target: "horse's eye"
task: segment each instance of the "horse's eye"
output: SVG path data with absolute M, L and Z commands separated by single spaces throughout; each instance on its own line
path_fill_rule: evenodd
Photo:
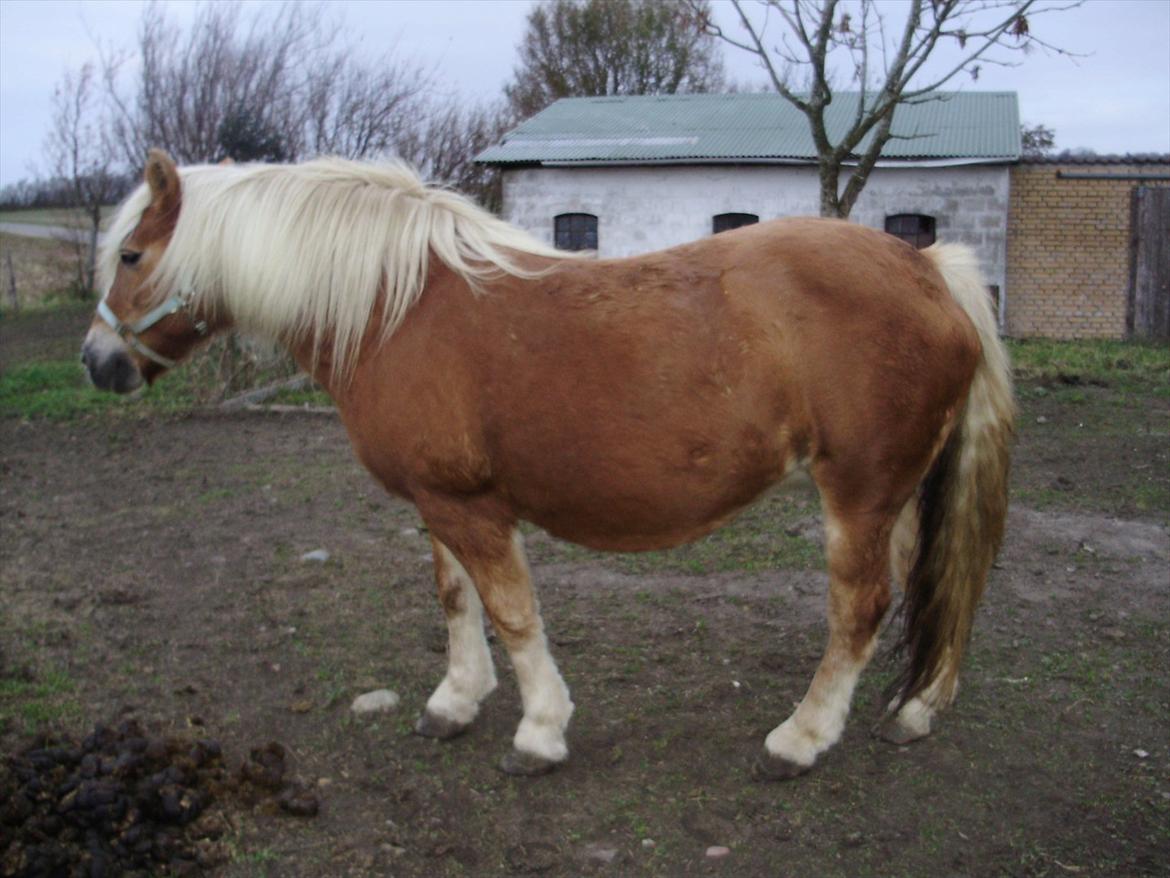
M 120 255 L 122 264 L 129 266 L 137 265 L 142 255 L 140 252 L 128 251 L 122 251 Z

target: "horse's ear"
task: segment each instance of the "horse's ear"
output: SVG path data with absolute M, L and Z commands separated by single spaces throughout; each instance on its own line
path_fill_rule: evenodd
M 163 150 L 151 149 L 148 155 L 144 175 L 151 192 L 152 203 L 166 210 L 176 208 L 179 202 L 181 186 L 178 171 L 172 159 Z

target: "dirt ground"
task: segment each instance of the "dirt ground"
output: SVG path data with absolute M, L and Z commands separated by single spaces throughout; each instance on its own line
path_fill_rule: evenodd
M 506 656 L 494 645 L 501 683 L 470 733 L 445 745 L 411 735 L 412 723 L 443 672 L 445 632 L 432 587 L 429 544 L 413 509 L 383 495 L 353 459 L 338 421 L 329 415 L 198 412 L 180 417 L 92 416 L 65 422 L 0 420 L 0 749 L 14 753 L 38 727 L 82 733 L 96 722 L 133 716 L 155 732 L 191 731 L 220 740 L 229 759 L 273 739 L 289 749 L 299 775 L 317 785 L 323 808 L 313 819 L 237 812 L 225 876 L 339 875 L 1134 876 L 1170 874 L 1170 514 L 1170 402 L 1164 396 L 1025 386 L 1008 538 L 979 618 L 959 700 L 926 742 L 895 748 L 870 736 L 893 668 L 878 660 L 864 678 L 844 740 L 811 774 L 780 785 L 754 781 L 749 770 L 764 737 L 802 695 L 821 652 L 825 587 L 816 503 L 807 488 L 770 497 L 728 529 L 692 547 L 644 556 L 606 556 L 567 546 L 533 530 L 527 542 L 553 648 L 576 702 L 568 764 L 547 778 L 517 779 L 497 771 L 521 711 Z M 359 720 L 348 709 L 355 695 L 384 686 L 403 696 L 397 712 Z M 324 548 L 326 563 L 303 561 L 303 553 Z M 708 846 L 730 847 L 727 857 L 708 858 Z

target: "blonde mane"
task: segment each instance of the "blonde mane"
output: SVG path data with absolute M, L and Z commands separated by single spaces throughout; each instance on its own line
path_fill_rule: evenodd
M 298 165 L 234 165 L 194 166 L 181 169 L 182 201 L 176 229 L 153 278 L 159 299 L 176 294 L 187 296 L 195 307 L 229 313 L 237 328 L 245 332 L 286 341 L 312 337 L 315 357 L 326 338 L 331 345 L 334 370 L 348 373 L 381 296 L 383 338 L 394 332 L 423 291 L 431 252 L 473 286 L 502 272 L 527 278 L 542 273 L 519 266 L 515 254 L 532 254 L 560 259 L 569 257 L 496 218 L 454 191 L 425 185 L 405 164 L 364 164 L 330 157 Z M 141 185 L 123 204 L 106 234 L 99 265 L 101 288 L 108 291 L 117 267 L 121 243 L 133 231 L 150 200 L 147 188 Z

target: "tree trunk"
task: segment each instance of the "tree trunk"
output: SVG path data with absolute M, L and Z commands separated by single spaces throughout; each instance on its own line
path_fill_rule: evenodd
M 839 197 L 839 183 L 840 165 L 830 162 L 822 161 L 819 165 L 820 197 L 820 213 L 821 217 L 840 218 L 847 218 L 848 210 L 842 211 L 842 207 Z
M 97 248 L 101 217 L 100 206 L 93 209 L 90 215 L 89 241 L 86 254 L 85 271 L 85 288 L 82 295 L 87 298 L 95 293 Z

